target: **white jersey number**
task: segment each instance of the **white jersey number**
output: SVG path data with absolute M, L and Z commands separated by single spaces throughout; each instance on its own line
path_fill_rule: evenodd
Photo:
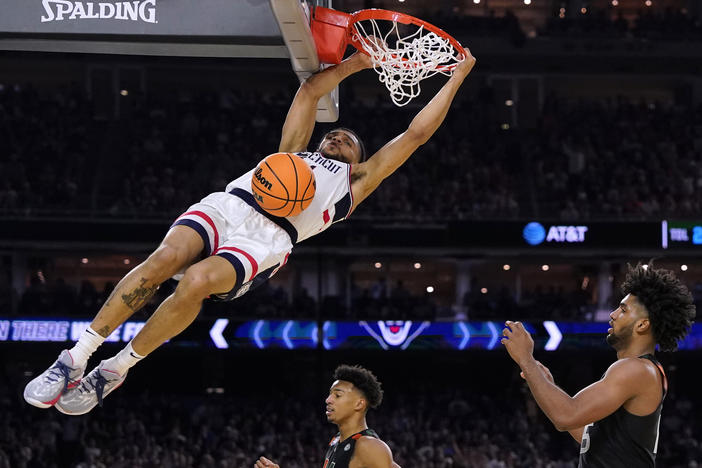
M 661 415 L 659 415 L 656 430 L 656 439 L 653 451 L 653 454 L 656 455 L 657 453 L 659 438 L 660 434 L 660 430 Z
M 586 453 L 589 450 L 590 446 L 590 436 L 589 431 L 592 426 L 593 426 L 593 422 L 584 427 L 581 443 L 580 452 L 580 454 Z

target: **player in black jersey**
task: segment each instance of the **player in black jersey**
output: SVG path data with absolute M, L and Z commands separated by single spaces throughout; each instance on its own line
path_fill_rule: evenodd
M 326 401 L 326 413 L 328 421 L 337 425 L 339 431 L 332 439 L 326 452 L 323 468 L 400 468 L 393 460 L 391 450 L 366 423 L 366 414 L 369 408 L 375 408 L 380 405 L 383 395 L 381 385 L 373 373 L 359 366 L 340 365 L 335 371 L 333 383 Z M 279 468 L 279 465 L 262 456 L 255 464 L 255 468 Z
M 556 386 L 550 371 L 533 357 L 533 340 L 520 322 L 507 321 L 502 341 L 510 355 L 519 366 L 537 403 L 559 431 L 568 431 L 581 445 L 579 467 L 625 468 L 654 467 L 658 442 L 661 408 L 667 389 L 667 382 L 663 369 L 653 356 L 657 344 L 662 351 L 673 351 L 677 349 L 677 343 L 686 336 L 697 313 L 688 289 L 668 270 L 654 269 L 652 265 L 639 265 L 629 268 L 622 290 L 624 297 L 616 310 L 611 313 L 607 341 L 617 351 L 617 361 L 610 366 L 600 380 L 585 388 L 572 397 Z

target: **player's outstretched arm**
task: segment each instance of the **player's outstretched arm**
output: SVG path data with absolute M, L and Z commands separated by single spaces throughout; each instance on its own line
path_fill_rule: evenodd
M 365 54 L 357 52 L 339 64 L 314 74 L 302 82 L 288 112 L 283 128 L 279 151 L 284 152 L 298 152 L 306 149 L 314 129 L 317 106 L 319 99 L 330 92 L 344 79 L 352 74 L 364 69 L 373 67 L 370 58 Z
M 533 340 L 521 323 L 508 321 L 503 332 L 504 337 L 501 341 L 514 361 L 519 365 L 533 395 L 538 405 L 559 431 L 576 430 L 593 422 L 600 420 L 614 412 L 628 400 L 638 395 L 641 389 L 645 387 L 644 382 L 656 382 L 657 376 L 648 367 L 637 359 L 621 359 L 611 365 L 601 380 L 592 384 L 571 397 L 546 377 L 533 356 Z
M 354 207 L 362 201 L 376 189 L 382 181 L 390 175 L 399 167 L 415 152 L 418 147 L 427 142 L 440 126 L 444 119 L 458 90 L 466 77 L 472 69 L 476 61 L 466 48 L 467 56 L 456 68 L 448 81 L 432 99 L 414 118 L 406 131 L 389 142 L 365 162 L 354 166 L 352 172 L 351 179 L 353 184 L 354 202 Z
M 555 381 L 549 369 L 538 360 L 536 362 L 537 366 L 542 373 L 545 378 L 550 382 L 555 385 Z M 582 440 L 583 430 L 584 432 L 584 426 L 577 428 L 568 430 L 571 436 L 580 444 Z M 525 378 L 524 371 L 519 374 L 524 380 Z

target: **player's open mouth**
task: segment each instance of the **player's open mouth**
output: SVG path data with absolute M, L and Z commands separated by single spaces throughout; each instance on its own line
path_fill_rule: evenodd
M 613 330 L 613 328 L 608 328 L 607 332 L 608 334 L 612 334 Z

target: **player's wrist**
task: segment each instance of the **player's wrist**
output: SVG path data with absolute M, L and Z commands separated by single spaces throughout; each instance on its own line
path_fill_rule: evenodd
M 372 68 L 372 63 L 369 56 L 360 51 L 358 51 L 345 60 L 343 63 L 349 67 L 350 74 L 355 73 L 361 71 L 365 69 Z
M 536 361 L 533 355 L 529 354 L 529 355 L 522 357 L 517 363 L 526 377 L 526 375 L 534 370 L 538 370 L 538 366 Z
M 463 82 L 468 75 L 470 73 L 464 69 L 456 68 L 453 72 L 449 80 L 457 81 L 460 83 L 459 84 Z

